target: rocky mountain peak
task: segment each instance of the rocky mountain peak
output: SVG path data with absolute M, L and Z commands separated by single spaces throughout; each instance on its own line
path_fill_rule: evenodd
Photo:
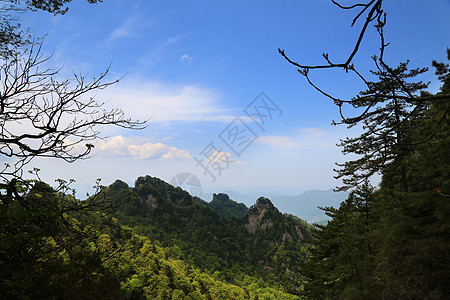
M 256 204 L 251 207 L 251 209 L 255 209 L 258 211 L 272 210 L 274 209 L 278 211 L 271 201 L 268 199 L 264 197 L 261 197 L 257 199 Z
M 273 221 L 272 217 L 281 213 L 278 210 L 272 203 L 268 198 L 260 197 L 253 206 L 249 209 L 248 216 L 248 221 L 245 225 L 249 232 L 254 233 L 258 228 L 264 229 L 273 226 Z

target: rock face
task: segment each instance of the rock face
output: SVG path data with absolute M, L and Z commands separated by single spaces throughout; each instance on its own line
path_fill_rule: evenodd
M 152 211 L 153 211 L 158 208 L 159 204 L 157 198 L 149 194 L 147 197 L 147 200 L 144 202 L 146 203 L 149 210 Z
M 251 206 L 248 213 L 248 221 L 245 225 L 246 229 L 251 233 L 255 233 L 257 229 L 265 229 L 269 227 L 273 226 L 273 221 L 271 217 L 280 213 L 276 207 L 272 203 L 268 198 L 260 197 L 257 201 L 255 205 Z

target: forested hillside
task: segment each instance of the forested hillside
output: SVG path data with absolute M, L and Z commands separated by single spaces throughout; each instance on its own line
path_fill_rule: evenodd
M 310 225 L 296 217 L 282 214 L 266 198 L 260 198 L 243 218 L 223 217 L 189 194 L 154 177 L 147 176 L 138 178 L 133 189 L 118 180 L 102 192 L 82 202 L 54 190 L 44 183 L 36 182 L 21 203 L 2 208 L 2 239 L 0 245 L 2 268 L 0 280 L 2 299 L 52 297 L 60 299 L 103 299 L 112 297 L 121 299 L 298 299 L 302 289 L 302 271 L 309 258 L 307 242 L 311 240 Z
M 238 203 L 230 199 L 228 195 L 223 193 L 213 194 L 212 201 L 210 202 L 205 202 L 205 204 L 212 209 L 218 214 L 223 217 L 228 218 L 242 219 L 248 212 L 248 208 L 242 203 Z
M 128 188 L 120 192 L 129 195 L 130 198 L 123 198 L 125 204 L 116 210 L 115 215 L 121 223 L 133 228 L 138 233 L 158 241 L 165 246 L 176 246 L 181 249 L 182 257 L 197 267 L 207 270 L 224 280 L 238 284 L 242 274 L 256 276 L 276 285 L 291 293 L 298 294 L 301 288 L 301 269 L 308 260 L 307 243 L 310 239 L 310 225 L 295 217 L 281 214 L 268 199 L 260 198 L 243 218 L 222 217 L 199 200 L 179 188 L 175 188 L 156 178 L 147 176 L 136 179 L 135 188 Z M 106 190 L 106 194 L 113 193 L 110 197 L 119 192 L 116 188 L 124 183 L 116 182 Z M 216 201 L 215 209 L 220 208 Z M 220 195 L 224 200 L 227 195 Z M 220 210 L 228 208 L 224 206 Z

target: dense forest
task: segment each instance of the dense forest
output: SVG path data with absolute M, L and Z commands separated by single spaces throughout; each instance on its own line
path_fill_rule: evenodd
M 53 297 L 64 299 L 98 299 L 103 298 L 130 299 L 298 299 L 302 285 L 302 269 L 309 261 L 309 254 L 305 241 L 311 241 L 311 226 L 294 216 L 281 214 L 268 199 L 260 198 L 242 218 L 233 217 L 243 209 L 224 194 L 217 195 L 222 200 L 224 214 L 220 215 L 204 204 L 203 200 L 191 197 L 188 193 L 153 177 L 145 176 L 137 179 L 134 188 L 129 188 L 125 183 L 118 180 L 88 201 L 95 202 L 98 209 L 83 209 L 84 203 L 55 191 L 44 183 L 36 182 L 23 200 L 2 208 L 2 238 L 0 246 L 2 266 L 1 281 L 3 299 Z
M 382 41 L 381 56 L 374 58 L 376 68 L 371 73 L 373 81 L 361 76 L 349 60 L 343 64 L 332 64 L 326 54 L 327 65 L 310 67 L 296 63 L 280 52 L 315 87 L 308 76 L 313 68 L 337 67 L 359 75 L 367 88 L 348 101 L 329 96 L 339 108 L 342 118 L 340 124 L 349 127 L 362 126 L 361 136 L 342 138 L 340 145 L 343 153 L 355 158 L 337 166 L 336 173 L 343 184 L 337 190 L 350 192 L 348 198 L 337 207 L 321 207 L 330 218 L 327 224 L 309 224 L 296 216 L 281 213 L 266 197 L 259 197 L 251 207 L 235 202 L 223 193 L 214 194 L 212 199 L 201 199 L 150 175 L 137 178 L 132 187 L 119 179 L 109 186 L 96 185 L 96 192 L 84 200 L 77 199 L 71 191 L 70 183 L 59 179 L 57 188 L 39 180 L 39 169 L 30 171 L 37 179 L 25 179 L 23 168 L 35 157 L 59 158 L 71 162 L 87 157 L 94 146 L 88 142 L 101 136 L 98 126 L 110 125 L 128 129 L 144 129 L 148 123 L 125 118 L 121 109 L 101 110 L 103 104 L 91 99 L 86 102 L 77 99 L 79 95 L 102 89 L 111 84 L 100 84 L 101 77 L 90 82 L 80 79 L 73 90 L 67 82 L 58 83 L 52 79 L 56 71 L 38 69 L 43 59 L 38 50 L 43 45 L 29 40 L 11 13 L 15 12 L 15 4 L 24 4 L 24 9 L 47 11 L 54 14 L 64 14 L 70 0 L 30 1 L 12 1 L 3 8 L 0 44 L 2 89 L 0 93 L 0 156 L 8 160 L 0 171 L 0 299 L 448 299 L 450 294 L 450 189 L 450 64 L 434 61 L 431 65 L 440 83 L 440 90 L 434 94 L 427 91 L 428 84 L 415 79 L 429 68 L 410 68 L 407 61 L 394 68 L 385 64 L 382 0 L 372 1 L 344 9 L 362 6 L 369 14 L 366 25 L 374 20 Z M 362 113 L 353 117 L 342 116 L 342 105 L 349 105 Z M 24 124 L 35 129 L 29 132 L 17 132 L 12 124 Z M 370 180 L 373 174 L 381 174 L 381 182 L 374 187 Z M 70 152 L 77 146 L 85 147 L 81 153 Z M 60 120 L 80 112 L 69 122 Z M 80 139 L 70 144 L 65 141 L 74 136 Z M 450 62 L 450 48 L 445 52 Z

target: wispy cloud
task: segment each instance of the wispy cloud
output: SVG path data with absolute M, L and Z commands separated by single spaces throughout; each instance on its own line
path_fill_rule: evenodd
M 106 43 L 110 43 L 119 39 L 126 38 L 133 38 L 139 36 L 138 32 L 139 32 L 138 28 L 139 28 L 143 25 L 138 15 L 136 14 L 132 14 L 127 18 L 117 27 L 111 31 L 106 40 Z
M 231 110 L 220 105 L 220 94 L 215 90 L 193 85 L 171 85 L 156 81 L 151 81 L 143 82 L 136 80 L 127 80 L 101 92 L 103 98 L 110 99 L 110 103 L 123 109 L 128 115 L 141 119 L 150 119 L 152 123 L 156 122 L 177 121 L 184 121 L 197 122 L 201 121 L 230 122 L 236 117 Z
M 171 52 L 174 56 L 173 52 L 175 51 L 175 48 L 177 52 L 179 48 L 173 46 L 182 40 L 185 35 L 183 34 L 161 38 L 156 37 L 151 39 L 147 40 L 147 48 L 143 51 L 143 55 L 138 58 L 139 63 L 143 66 L 150 67 L 155 65 L 163 60 L 168 57 L 171 57 Z
M 330 129 L 314 128 L 304 128 L 300 129 L 298 137 L 299 142 L 301 143 L 303 148 L 326 149 L 331 149 L 336 148 L 336 144 L 339 140 L 339 138 L 343 136 L 343 130 L 345 133 L 345 128 L 330 127 Z
M 183 54 L 180 58 L 180 62 L 182 62 L 190 64 L 196 61 L 195 60 L 192 56 L 190 56 L 187 54 Z
M 334 149 L 342 134 L 341 130 L 337 130 L 333 127 L 328 130 L 320 128 L 303 128 L 299 129 L 291 135 L 287 136 L 282 135 L 278 136 L 261 136 L 255 141 L 261 144 L 266 145 L 281 150 L 283 154 L 296 155 L 302 151 L 313 149 L 317 150 L 323 150 Z

